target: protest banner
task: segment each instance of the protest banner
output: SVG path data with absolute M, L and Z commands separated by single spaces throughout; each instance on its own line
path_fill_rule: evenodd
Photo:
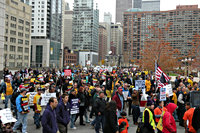
M 145 94 L 145 80 L 136 80 L 135 83 L 135 88 L 140 89 L 142 89 L 143 94 Z
M 71 76 L 72 72 L 71 74 L 71 69 L 65 69 L 64 71 L 64 75 L 67 76 Z
M 34 96 L 38 93 L 36 92 L 31 92 L 27 94 L 29 97 L 29 106 L 33 106 L 34 105 L 33 102 Z
M 70 103 L 71 101 L 71 109 L 70 114 L 78 114 L 79 112 L 79 99 L 77 98 L 75 99 L 71 99 Z
M 16 122 L 17 121 L 13 116 L 11 111 L 10 108 L 5 108 L 7 109 L 0 110 L 0 118 L 3 124 L 9 123 L 12 122 Z
M 56 93 L 44 93 L 46 94 L 41 94 L 42 99 L 41 100 L 41 106 L 46 106 L 49 101 L 49 100 L 51 97 L 55 97 L 56 99 Z
M 167 85 L 163 87 L 166 88 L 166 93 L 169 95 L 167 96 L 172 96 L 173 94 L 172 85 L 170 84 Z
M 166 101 L 166 88 L 161 88 L 160 91 L 160 101 Z

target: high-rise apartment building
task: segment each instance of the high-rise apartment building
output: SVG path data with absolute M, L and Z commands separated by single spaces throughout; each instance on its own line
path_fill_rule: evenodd
M 144 47 L 145 43 L 145 39 L 146 40 L 148 36 L 152 36 L 152 33 L 149 31 L 148 26 L 152 26 L 157 27 L 163 29 L 170 21 L 171 25 L 169 29 L 170 32 L 165 33 L 164 39 L 165 41 L 170 43 L 171 46 L 177 49 L 179 49 L 183 56 L 188 54 L 188 49 L 190 49 L 190 46 L 188 42 L 192 41 L 194 35 L 200 33 L 200 8 L 198 8 L 198 5 L 186 5 L 184 6 L 177 6 L 175 10 L 165 11 L 156 11 L 140 12 L 132 10 L 131 12 L 125 12 L 124 15 L 124 23 L 123 44 L 124 58 L 128 59 L 128 63 L 131 60 L 139 59 L 141 58 L 140 51 Z
M 99 55 L 99 58 L 98 56 L 99 61 L 104 60 L 105 60 L 105 59 L 107 52 L 107 35 L 108 37 L 106 27 L 104 27 L 100 22 L 99 29 L 99 53 L 98 51 Z
M 107 24 L 111 24 L 112 20 L 112 15 L 109 11 L 108 13 L 104 12 L 104 22 L 109 23 Z
M 34 67 L 59 67 L 60 65 L 60 55 L 62 52 L 61 39 L 62 41 L 62 0 L 30 0 L 30 4 L 32 7 L 32 25 L 31 36 L 32 40 L 31 53 L 31 66 Z
M 133 0 L 133 8 L 140 8 L 141 10 L 142 6 L 142 0 Z
M 116 0 L 116 22 L 124 23 L 123 22 L 123 13 L 128 9 L 132 8 L 133 2 L 133 0 Z
M 64 28 L 64 47 L 68 47 L 71 51 L 72 47 L 72 29 L 73 15 L 73 11 L 69 10 L 65 10 L 64 13 L 64 18 L 63 16 L 64 22 L 64 26 L 63 24 Z
M 5 0 L 1 0 L 0 3 L 0 32 L 1 30 L 0 35 L 0 79 L 2 74 L 3 76 L 2 71 L 3 73 L 4 63 L 3 65 L 4 57 L 4 39 L 5 25 L 5 10 L 6 6 L 5 4 Z
M 142 0 L 142 6 L 141 7 L 142 11 L 160 11 L 160 0 Z
M 12 68 L 16 68 L 16 67 L 20 68 L 25 67 L 29 67 L 30 63 L 30 53 L 31 37 L 30 28 L 31 30 L 30 24 L 31 26 L 31 7 L 28 5 L 18 0 L 6 0 L 6 9 L 5 28 L 5 41 L 4 48 L 4 63 L 7 67 Z
M 111 24 L 111 41 L 110 48 L 112 52 L 112 55 L 118 55 L 122 54 L 122 44 L 123 30 L 122 25 L 119 23 L 115 24 Z
M 98 64 L 98 48 L 99 42 L 98 43 L 99 34 L 98 36 L 99 22 L 99 11 L 96 3 L 95 5 L 93 0 L 86 0 L 82 1 L 78 0 L 74 0 L 73 18 L 72 39 L 73 37 L 72 44 L 72 49 L 76 51 L 85 51 L 80 54 L 79 52 L 79 62 L 79 63 L 84 66 L 88 63 L 86 63 L 86 61 L 91 63 L 89 64 Z M 89 58 L 83 58 L 83 56 L 87 57 Z M 82 59 L 80 59 L 81 56 Z M 88 54 L 86 55 L 83 54 Z

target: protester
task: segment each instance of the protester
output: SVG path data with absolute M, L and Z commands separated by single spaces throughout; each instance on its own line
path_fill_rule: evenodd
M 139 100 L 139 92 L 134 88 L 132 96 L 132 109 L 133 123 L 136 125 L 138 125 L 138 119 L 140 115 Z
M 119 133 L 119 130 L 117 117 L 116 113 L 117 105 L 115 101 L 112 101 L 110 102 L 106 105 L 104 119 L 104 123 L 103 132 L 106 133 Z
M 68 102 L 69 97 L 67 93 L 66 95 L 65 92 L 62 96 L 62 100 L 61 100 L 56 108 L 56 115 L 58 128 L 60 133 L 66 133 L 68 132 L 68 128 L 67 127 L 70 120 L 70 104 Z
M 195 109 L 193 107 L 192 109 L 189 102 L 186 102 L 185 106 L 187 111 L 185 112 L 183 117 L 185 130 L 185 133 L 196 133 L 195 129 L 192 127 L 192 120 L 194 112 Z M 187 120 L 189 122 L 187 125 Z
M 16 132 L 17 128 L 21 125 L 19 124 L 22 124 L 22 133 L 27 133 L 27 117 L 30 109 L 28 105 L 28 97 L 26 95 L 27 90 L 24 88 L 22 88 L 20 92 L 20 94 L 16 99 L 17 114 L 18 118 L 16 123 L 15 124 L 13 128 L 13 132 Z
M 95 121 L 96 119 L 95 124 L 95 129 L 96 133 L 99 133 L 99 131 L 102 124 L 102 130 L 104 125 L 104 121 L 103 123 L 104 119 L 104 112 L 106 105 L 105 97 L 104 96 L 104 92 L 102 91 L 99 92 L 99 98 L 98 96 L 95 102 L 94 101 L 95 116 Z
M 76 116 L 78 112 L 74 113 L 71 113 L 70 116 L 71 121 L 70 124 L 70 128 L 72 129 L 76 129 L 75 124 L 75 122 Z M 77 95 L 74 89 L 73 88 L 70 92 L 69 99 L 68 101 L 70 102 L 70 106 L 72 106 L 72 103 L 73 99 L 78 99 Z M 77 106 L 78 106 L 78 105 L 77 104 Z
M 56 117 L 56 113 L 55 110 L 57 106 L 58 103 L 57 98 L 53 97 L 52 96 L 49 100 L 49 101 L 43 114 L 42 117 L 41 121 L 43 129 L 43 133 L 57 133 L 58 129 Z
M 34 124 L 36 125 L 36 129 L 39 129 L 41 127 L 40 122 L 40 116 L 41 118 L 40 114 L 42 110 L 41 103 L 41 97 L 42 89 L 41 88 L 37 88 L 37 94 L 34 96 L 33 101 L 35 113 L 34 114 Z
M 195 132 L 200 133 L 200 107 L 196 107 L 194 111 L 193 117 L 192 120 L 192 127 L 197 131 Z
M 175 133 L 177 132 L 176 125 L 173 115 L 172 115 L 177 106 L 177 105 L 173 103 L 170 103 L 166 106 L 167 110 L 164 114 L 162 124 L 163 128 L 162 132 L 165 133 Z
M 143 113 L 142 121 L 144 124 L 144 130 L 143 128 L 144 133 L 154 133 L 155 131 L 156 126 L 155 124 L 153 111 L 154 107 L 154 105 L 153 101 L 149 99 L 147 102 L 146 108 L 145 109 Z
M 118 119 L 119 127 L 119 133 L 128 133 L 129 124 L 127 119 L 126 116 L 126 112 L 123 111 L 120 115 L 121 115 L 121 118 Z
M 2 91 L 5 97 L 5 108 L 9 107 L 8 106 L 8 103 L 10 99 L 11 105 L 11 109 L 13 109 L 13 105 L 11 101 L 12 95 L 15 89 L 15 87 L 13 83 L 12 81 L 11 83 L 11 78 L 10 80 L 9 76 L 6 76 L 5 80 L 6 81 L 1 84 L 1 89 L 0 87 L 1 93 Z
M 182 87 L 181 91 L 179 92 L 178 101 L 178 105 L 179 109 L 178 107 L 179 111 L 178 113 L 179 119 L 179 125 L 184 127 L 184 125 L 183 116 L 186 110 L 185 109 L 186 95 L 187 97 L 186 92 L 186 87 Z
M 120 117 L 120 114 L 123 110 L 124 104 L 124 100 L 122 92 L 123 91 L 121 87 L 119 87 L 118 90 L 113 97 L 112 100 L 116 102 L 117 106 L 117 110 L 118 108 L 117 112 L 117 116 Z

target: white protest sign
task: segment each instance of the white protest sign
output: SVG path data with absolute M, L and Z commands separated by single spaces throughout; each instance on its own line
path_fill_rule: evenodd
M 108 67 L 108 72 L 112 72 L 113 68 L 112 67 Z
M 166 88 L 160 88 L 160 101 L 166 101 Z
M 123 91 L 122 93 L 125 101 L 126 101 L 128 97 L 129 91 Z
M 173 94 L 172 85 L 170 84 L 167 85 L 163 87 L 166 88 L 166 93 L 169 95 L 167 96 L 172 96 Z
M 36 92 L 31 92 L 26 95 L 29 95 L 29 105 L 31 106 L 35 105 L 33 103 L 34 96 L 38 93 Z
M 16 122 L 17 121 L 13 116 L 11 111 L 10 108 L 5 108 L 7 109 L 0 110 L 0 117 L 3 124 L 9 123 L 12 122 Z
M 135 88 L 138 87 L 140 89 L 145 89 L 145 80 L 136 80 L 135 83 Z
M 78 114 L 79 112 L 79 99 L 77 98 L 75 99 L 71 99 L 70 103 L 71 101 L 71 108 L 70 113 L 73 114 Z
M 46 106 L 49 101 L 49 100 L 51 97 L 55 97 L 56 99 L 56 93 L 44 93 L 46 94 L 41 94 L 42 99 L 41 100 L 41 106 Z

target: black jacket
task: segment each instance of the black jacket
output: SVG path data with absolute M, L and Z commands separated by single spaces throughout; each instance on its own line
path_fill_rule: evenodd
M 116 133 L 117 130 L 118 132 L 118 122 L 117 118 L 116 111 L 112 111 L 106 110 L 104 116 L 104 123 L 103 132 L 106 133 Z
M 95 114 L 98 115 L 99 111 L 103 116 L 105 108 L 106 104 L 106 103 L 105 99 L 97 97 L 97 98 L 94 103 L 94 106 Z
M 193 128 L 197 131 L 199 128 L 200 130 L 200 107 L 197 107 L 194 111 L 194 112 L 192 120 L 192 124 Z

